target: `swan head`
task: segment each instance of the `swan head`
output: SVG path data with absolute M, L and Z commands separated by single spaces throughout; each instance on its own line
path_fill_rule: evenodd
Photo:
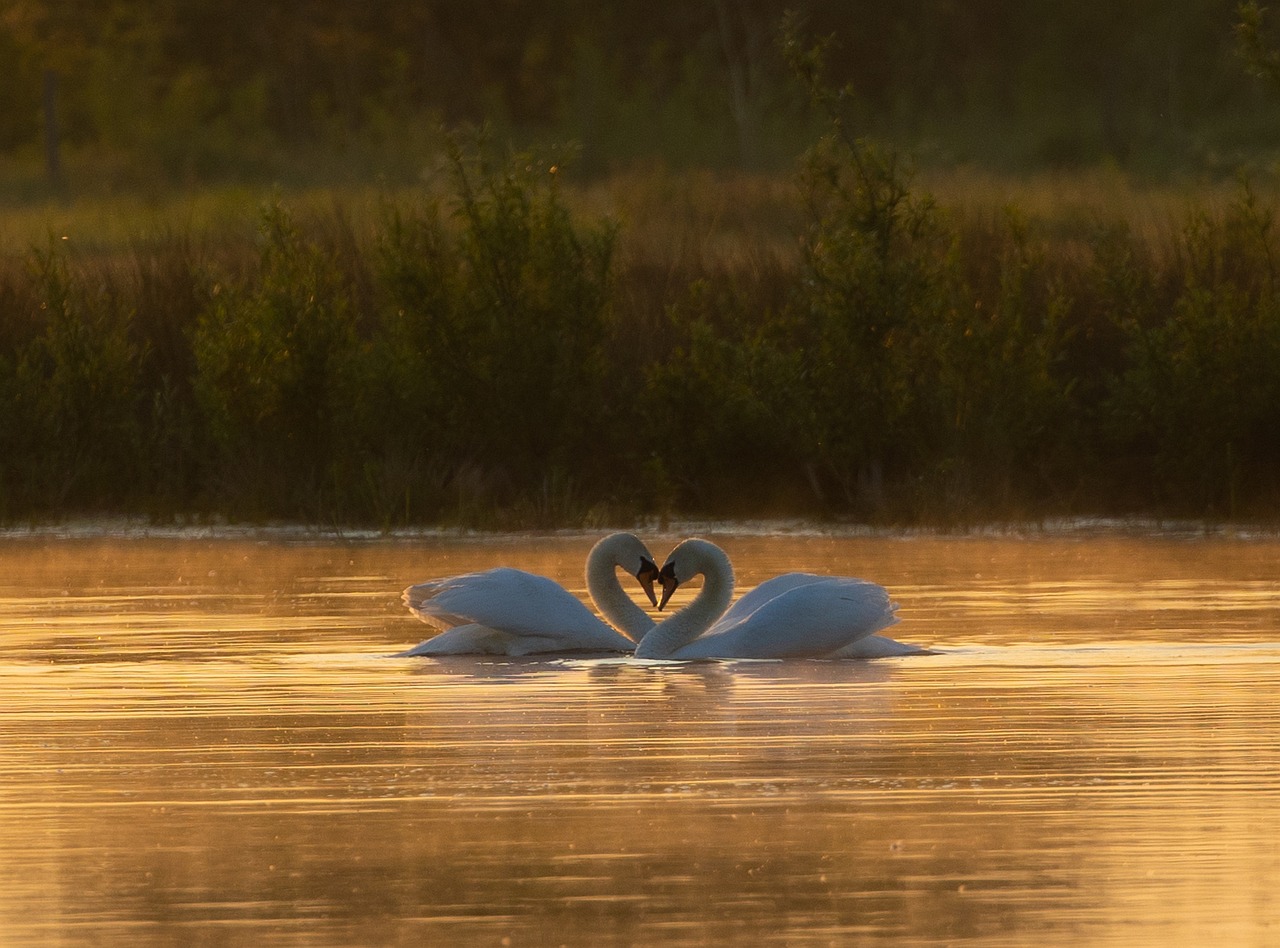
M 658 605 L 658 600 L 654 588 L 655 584 L 660 578 L 660 570 L 652 559 L 646 556 L 640 556 L 640 567 L 636 574 L 636 576 L 652 605 Z M 663 603 L 666 603 L 665 588 L 664 584 L 664 594 Z
M 660 611 L 664 608 L 679 585 L 680 581 L 675 574 L 675 565 L 673 561 L 668 561 L 660 571 L 658 576 L 662 589 L 662 597 L 657 606 Z
M 660 571 L 645 544 L 632 533 L 615 533 L 604 538 L 597 543 L 588 556 L 588 576 L 597 571 L 610 571 L 619 567 L 637 578 L 651 604 L 658 605 L 654 587 L 659 578 Z
M 727 555 L 715 544 L 697 537 L 682 542 L 673 550 L 658 575 L 663 593 L 657 608 L 661 611 L 679 586 L 698 574 L 715 575 L 720 582 L 727 583 L 730 595 L 732 591 L 733 573 Z

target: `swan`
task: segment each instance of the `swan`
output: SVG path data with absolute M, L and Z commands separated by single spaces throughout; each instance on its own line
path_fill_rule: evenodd
M 553 580 L 518 569 L 503 567 L 434 580 L 406 588 L 402 600 L 422 620 L 440 629 L 440 633 L 395 657 L 485 654 L 516 656 L 569 651 L 630 652 L 655 623 L 622 589 L 616 571 L 619 567 L 637 577 L 651 602 L 657 604 L 653 586 L 660 573 L 644 543 L 631 533 L 615 533 L 600 540 L 588 554 L 586 569 L 587 588 L 600 611 L 627 635 L 621 634 L 594 615 L 578 598 Z
M 707 631 L 709 635 L 722 628 L 726 628 L 755 611 L 766 602 L 796 587 L 840 578 L 808 573 L 793 572 L 780 575 L 760 584 L 742 597 Z M 863 659 L 917 655 L 932 655 L 937 653 L 930 649 L 898 641 L 883 635 L 873 634 L 855 640 L 840 649 L 825 656 L 827 658 L 856 658 Z M 900 621 L 895 617 L 892 624 Z
M 899 621 L 885 589 L 877 584 L 851 578 L 792 573 L 773 578 L 741 598 L 732 608 L 726 610 L 733 596 L 733 572 L 728 556 L 716 545 L 698 538 L 683 541 L 674 549 L 660 572 L 663 594 L 658 608 L 662 610 L 679 584 L 701 573 L 705 583 L 693 602 L 646 633 L 635 651 L 635 657 L 660 659 L 821 657 L 826 658 L 882 657 L 890 655 L 919 654 L 926 651 L 874 634 Z

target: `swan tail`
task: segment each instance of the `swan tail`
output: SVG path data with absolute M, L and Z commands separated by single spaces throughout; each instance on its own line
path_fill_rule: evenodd
M 907 643 L 899 642 L 886 636 L 872 635 L 851 643 L 823 657 L 834 659 L 867 659 L 938 654 L 936 651 Z
M 417 618 L 442 630 L 465 623 L 459 617 L 442 614 L 440 610 L 433 605 L 433 600 L 442 590 L 442 584 L 437 581 L 410 586 L 402 592 L 402 602 Z
M 450 605 L 455 596 L 449 595 L 456 586 L 452 580 L 437 580 L 408 587 L 402 594 L 402 601 L 417 618 L 443 632 L 457 627 L 474 626 L 492 629 L 468 615 L 463 611 L 451 609 Z

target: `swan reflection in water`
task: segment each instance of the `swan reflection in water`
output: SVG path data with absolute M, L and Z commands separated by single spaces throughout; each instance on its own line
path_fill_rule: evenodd
M 610 658 L 550 655 L 516 657 L 459 655 L 438 657 L 434 661 L 415 664 L 409 671 L 414 678 L 488 682 L 496 685 L 526 683 L 540 678 L 561 681 L 567 676 L 584 675 L 588 683 L 632 687 L 654 693 L 725 693 L 737 682 L 758 682 L 774 684 L 824 683 L 883 683 L 899 672 L 896 663 L 871 662 L 817 661 L 797 662 L 785 660 L 721 659 L 691 662 L 675 660 L 638 660 L 628 656 Z

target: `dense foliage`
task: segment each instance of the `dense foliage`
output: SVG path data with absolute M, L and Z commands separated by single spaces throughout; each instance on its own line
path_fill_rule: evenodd
M 1150 513 L 1269 518 L 1280 499 L 1280 290 L 1274 209 L 1243 187 L 1226 207 L 1191 210 L 1175 232 L 1143 236 L 1118 215 L 1084 223 L 1084 243 L 1019 216 L 971 213 L 932 201 L 889 154 L 833 132 L 814 148 L 792 195 L 800 252 L 693 253 L 679 242 L 619 254 L 619 225 L 569 210 L 558 168 L 545 159 L 453 146 L 447 197 L 388 200 L 373 226 L 355 228 L 341 211 L 302 218 L 278 198 L 263 207 L 256 247 L 228 247 L 174 234 L 108 257 L 57 241 L 0 272 L 0 517 L 8 519 L 106 511 L 390 524 L 442 522 L 514 526 L 613 521 L 644 514 L 787 512 L 902 522 L 957 522 L 1058 513 Z M 743 200 L 747 183 L 702 181 L 695 190 Z

